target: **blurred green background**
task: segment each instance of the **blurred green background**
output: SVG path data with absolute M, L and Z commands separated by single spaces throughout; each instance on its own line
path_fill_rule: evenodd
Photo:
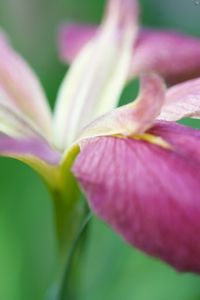
M 48 287 L 53 280 L 57 262 L 56 255 L 56 246 L 53 225 L 53 214 L 49 196 L 42 182 L 33 171 L 19 162 L 8 159 L 0 158 L 0 300 L 44 300 Z M 81 273 L 81 285 L 79 289 L 81 300 L 168 300 L 200 300 L 200 279 L 192 275 L 180 275 L 162 263 L 143 255 L 135 250 L 130 248 L 105 225 L 99 220 L 93 219 L 90 230 L 89 241 Z M 41 79 L 52 106 L 54 102 L 58 88 L 67 67 L 59 62 L 56 47 L 56 33 L 59 24 L 66 20 L 73 20 L 91 22 L 98 22 L 101 17 L 105 0 L 0 0 L 0 25 L 8 32 L 15 47 L 31 64 Z M 147 25 L 179 30 L 189 34 L 200 35 L 199 23 L 200 15 L 200 5 L 195 5 L 193 0 L 170 0 L 166 1 L 154 0 L 142 0 L 141 4 L 142 8 L 142 23 Z M 123 101 L 134 98 L 136 91 L 134 83 L 128 87 L 123 95 Z

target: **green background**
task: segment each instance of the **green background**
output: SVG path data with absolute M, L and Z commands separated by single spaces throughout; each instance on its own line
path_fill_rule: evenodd
M 48 194 L 40 179 L 33 171 L 19 162 L 10 159 L 0 158 L 0 300 L 44 300 L 49 286 L 52 282 L 57 263 L 56 254 L 56 246 L 53 225 L 53 216 L 51 202 Z M 169 267 L 130 248 L 105 225 L 101 221 L 93 219 L 90 230 L 89 242 L 81 271 L 81 284 L 79 291 L 81 300 L 170 300 L 200 300 L 200 280 L 197 276 L 178 274 Z M 0 25 L 8 32 L 15 47 L 31 64 L 41 79 L 52 106 L 54 102 L 58 88 L 66 70 L 66 66 L 59 62 L 56 47 L 56 33 L 59 24 L 66 20 L 73 20 L 89 22 L 99 22 L 103 11 L 104 0 L 0 0 Z M 189 0 L 170 0 L 166 1 L 156 0 L 141 0 L 142 14 L 141 22 L 146 25 L 179 30 L 196 36 L 200 35 L 199 23 L 200 15 L 200 6 Z M 128 87 L 123 95 L 123 101 L 134 98 L 136 91 L 134 83 Z

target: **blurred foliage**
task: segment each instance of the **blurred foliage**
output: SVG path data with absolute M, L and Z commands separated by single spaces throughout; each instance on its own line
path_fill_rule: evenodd
M 0 158 L 0 300 L 43 300 L 49 286 L 53 281 L 57 263 L 57 252 L 54 231 L 51 201 L 44 185 L 34 172 L 20 163 L 13 160 Z M 80 288 L 80 300 L 132 300 L 169 300 L 200 300 L 200 281 L 198 277 L 191 275 L 180 275 L 165 265 L 130 248 L 106 226 L 99 221 L 94 219 L 91 224 L 88 246 L 80 273 L 82 278 Z M 31 64 L 40 78 L 43 84 L 52 106 L 55 100 L 58 88 L 67 67 L 59 62 L 56 47 L 56 33 L 59 24 L 66 20 L 73 20 L 89 22 L 99 22 L 105 1 L 101 0 L 27 0 L 0 0 L 0 24 L 8 33 L 15 47 Z M 184 32 L 200 36 L 199 25 L 200 6 L 195 5 L 193 1 L 187 0 L 171 0 L 167 1 L 153 0 L 142 0 L 141 4 L 143 9 L 142 22 L 147 25 L 180 30 Z M 125 90 L 122 97 L 121 104 L 134 99 L 137 93 L 138 86 L 137 82 L 133 82 Z M 188 125 L 199 127 L 199 122 L 189 121 Z

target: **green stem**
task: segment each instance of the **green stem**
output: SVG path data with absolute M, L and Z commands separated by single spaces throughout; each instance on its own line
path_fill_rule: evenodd
M 78 289 L 77 283 L 79 275 L 78 274 L 80 270 L 80 260 L 84 254 L 83 247 L 84 246 L 83 242 L 85 242 L 83 239 L 85 233 L 86 233 L 89 221 L 91 220 L 92 216 L 91 212 L 89 212 L 85 219 L 83 221 L 79 231 L 71 247 L 66 264 L 62 279 L 58 296 L 58 300 L 73 300 L 77 299 L 77 287 Z
M 70 247 L 76 235 L 85 214 L 85 203 L 82 201 L 80 201 L 80 191 L 76 181 L 71 171 L 71 169 L 75 159 L 79 152 L 79 146 L 74 146 L 70 150 L 60 166 L 58 176 L 57 185 L 51 188 L 50 192 L 53 197 L 53 201 L 55 218 L 56 234 L 57 234 L 59 250 L 61 262 L 65 261 L 65 258 L 67 251 Z
M 58 241 L 59 254 L 60 258 L 61 264 L 66 261 L 67 249 L 71 249 L 70 248 L 79 229 L 86 213 L 86 206 L 84 202 L 79 200 L 68 201 L 64 198 L 63 200 L 62 194 L 58 193 L 54 193 L 54 207 L 55 221 L 56 233 Z
M 79 280 L 80 266 L 82 258 L 84 252 L 82 248 L 83 244 L 83 237 L 86 232 L 87 225 L 91 217 L 89 210 L 84 201 L 80 201 L 73 207 L 69 207 L 67 204 L 56 197 L 55 199 L 56 201 L 55 212 L 57 233 L 59 244 L 59 265 L 57 274 L 56 279 L 53 285 L 48 292 L 47 297 L 48 300 L 74 300 L 78 298 L 76 292 L 78 287 Z
M 85 231 L 90 218 L 88 215 L 88 208 L 85 201 L 81 201 L 80 192 L 76 181 L 71 171 L 72 166 L 75 158 L 79 152 L 79 147 L 75 146 L 74 145 L 68 153 L 61 165 L 58 174 L 56 183 L 51 188 L 51 194 L 53 197 L 55 220 L 56 234 L 58 239 L 59 257 L 60 258 L 59 267 L 56 285 L 57 292 L 53 289 L 54 291 L 50 299 L 59 300 L 76 300 L 77 282 L 77 270 L 79 270 L 79 265 L 82 254 L 83 253 L 78 251 L 79 240 Z

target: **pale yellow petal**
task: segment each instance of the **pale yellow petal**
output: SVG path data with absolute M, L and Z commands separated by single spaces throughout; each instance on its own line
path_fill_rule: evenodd
M 78 135 L 81 129 L 89 122 L 112 109 L 117 105 L 119 98 L 127 79 L 131 60 L 133 42 L 137 35 L 137 15 L 134 1 L 124 0 L 122 5 L 122 0 L 110 0 L 103 23 L 95 37 L 84 47 L 75 60 L 69 72 L 65 78 L 59 92 L 56 105 L 54 118 L 55 136 L 58 145 L 63 149 L 68 145 L 73 142 Z

